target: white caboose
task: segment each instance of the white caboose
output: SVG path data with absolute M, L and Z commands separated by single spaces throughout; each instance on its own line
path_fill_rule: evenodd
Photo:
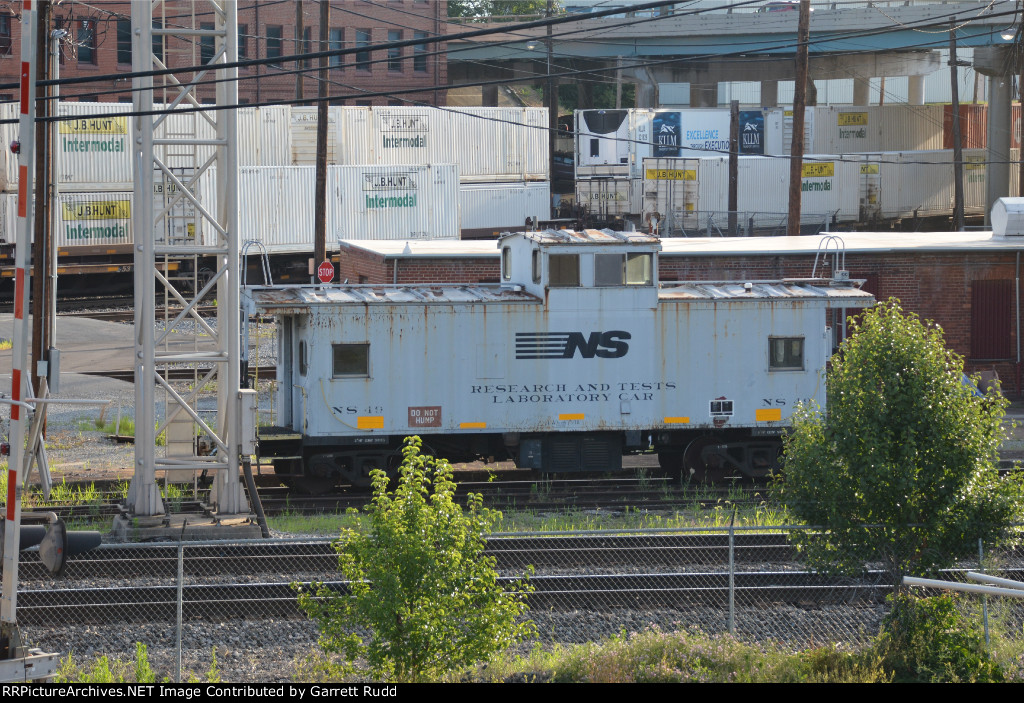
M 276 316 L 279 338 L 277 427 L 260 428 L 261 455 L 274 459 L 277 469 L 318 488 L 334 482 L 365 483 L 371 468 L 393 468 L 402 438 L 416 433 L 438 454 L 457 461 L 478 458 L 512 459 L 521 467 L 550 472 L 619 470 L 623 453 L 657 450 L 663 467 L 712 479 L 731 470 L 754 476 L 769 471 L 777 462 L 780 435 L 798 401 L 825 403 L 823 368 L 832 350 L 829 310 L 869 306 L 874 298 L 846 280 L 809 280 L 658 283 L 658 238 L 634 232 L 548 230 L 501 237 L 501 283 L 494 285 L 333 285 L 250 289 L 251 310 Z

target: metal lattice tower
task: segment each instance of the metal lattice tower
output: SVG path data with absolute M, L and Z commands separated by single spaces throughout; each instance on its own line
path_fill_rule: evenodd
M 156 114 L 135 117 L 133 136 L 135 179 L 133 226 L 135 237 L 135 390 L 136 410 L 135 471 L 127 501 L 135 516 L 157 515 L 164 511 L 156 480 L 158 472 L 177 470 L 214 472 L 213 500 L 220 515 L 235 514 L 249 510 L 239 482 L 239 459 L 243 448 L 240 405 L 239 256 L 237 193 L 237 128 L 235 107 L 238 103 L 237 68 L 217 69 L 218 64 L 238 61 L 237 2 L 226 0 L 195 0 L 189 18 L 175 2 L 165 9 L 163 0 L 132 4 L 133 72 L 163 70 L 170 64 L 190 67 L 170 75 L 133 78 L 134 110 Z M 173 422 L 189 417 L 198 439 L 190 455 L 170 455 L 166 446 L 157 446 L 157 439 Z M 168 274 L 174 263 L 193 261 L 199 256 L 216 260 L 215 271 L 204 285 L 187 285 Z M 197 395 L 211 383 L 217 383 L 216 421 L 197 412 Z M 176 391 L 167 379 L 169 369 L 194 368 L 196 380 L 191 391 Z M 195 307 L 210 291 L 215 291 L 218 312 L 215 326 L 201 319 Z M 181 305 L 184 309 L 157 329 L 156 308 L 158 297 Z M 175 332 L 194 333 L 196 329 L 209 336 L 186 350 L 175 345 Z M 217 79 L 215 106 L 203 105 L 199 95 L 200 83 Z M 175 114 L 175 108 L 200 108 L 227 108 Z M 158 417 L 158 400 L 164 400 L 162 417 Z M 200 446 L 212 447 L 212 454 L 200 453 Z M 168 21 L 153 22 L 164 13 Z

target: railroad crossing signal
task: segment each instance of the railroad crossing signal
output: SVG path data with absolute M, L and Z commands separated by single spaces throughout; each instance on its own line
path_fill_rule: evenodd
M 334 265 L 328 260 L 324 260 L 319 266 L 317 270 L 318 279 L 322 283 L 327 283 L 333 280 L 335 272 Z

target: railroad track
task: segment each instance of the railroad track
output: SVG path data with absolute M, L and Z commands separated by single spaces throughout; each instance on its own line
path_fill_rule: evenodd
M 534 589 L 529 598 L 530 608 L 541 610 L 582 609 L 599 610 L 625 607 L 639 609 L 679 608 L 696 605 L 722 606 L 728 602 L 730 575 L 722 572 L 618 574 L 583 576 L 535 576 L 529 580 Z M 25 625 L 57 625 L 97 623 L 173 621 L 177 612 L 177 589 L 175 585 L 124 588 L 88 588 L 65 591 L 18 591 L 18 622 Z M 732 577 L 734 598 L 738 604 L 779 603 L 853 604 L 879 601 L 891 589 L 877 582 L 843 582 L 807 571 L 765 572 L 739 572 Z M 294 585 L 282 583 L 212 584 L 185 585 L 182 590 L 182 615 L 185 620 L 238 617 L 250 618 L 293 617 L 301 614 L 296 603 L 296 588 L 311 589 L 311 582 L 298 582 Z M 341 595 L 349 592 L 345 581 L 325 581 L 327 588 Z M 499 579 L 505 586 L 513 581 L 512 577 Z
M 489 540 L 487 552 L 505 573 L 521 573 L 528 564 L 548 572 L 531 578 L 535 591 L 529 599 L 533 608 L 671 607 L 690 603 L 722 603 L 728 594 L 728 573 L 707 568 L 709 564 L 728 564 L 728 535 L 719 534 L 642 535 L 551 537 L 502 537 Z M 107 545 L 70 560 L 63 581 L 53 581 L 32 552 L 23 553 L 20 567 L 19 620 L 29 624 L 145 621 L 174 617 L 177 599 L 178 546 L 172 545 Z M 345 583 L 337 580 L 337 556 L 328 540 L 293 543 L 256 542 L 224 545 L 186 545 L 182 558 L 184 616 L 191 619 L 209 617 L 269 617 L 298 615 L 292 584 L 268 581 L 266 575 L 294 574 L 297 582 L 307 589 L 315 581 L 326 582 L 336 593 L 348 592 Z M 800 569 L 778 572 L 749 569 L 734 576 L 737 593 L 749 592 L 750 597 L 790 600 L 808 599 L 809 590 L 836 589 L 834 597 L 847 600 L 872 594 L 873 589 L 843 584 Z M 794 556 L 785 535 L 769 533 L 737 533 L 735 562 L 747 565 L 774 561 L 789 561 Z M 628 569 L 629 573 L 572 573 L 579 568 Z M 60 588 L 65 582 L 81 586 Z M 138 583 L 124 586 L 126 578 Z
M 71 317 L 80 317 L 115 322 L 133 322 L 135 313 L 133 309 L 76 309 L 59 312 L 60 316 Z M 181 311 L 181 307 L 157 307 L 155 319 L 159 321 L 165 319 L 173 320 Z M 212 317 L 216 315 L 217 307 L 210 305 L 196 307 L 196 312 L 202 317 Z M 126 304 L 128 308 L 134 304 L 132 300 L 128 299 Z M 112 304 L 108 308 L 121 308 L 125 306 Z
M 499 537 L 488 541 L 487 552 L 505 574 L 519 574 L 530 564 L 539 572 L 529 580 L 535 590 L 528 599 L 533 609 L 677 608 L 696 605 L 723 606 L 729 598 L 731 580 L 734 602 L 747 607 L 779 603 L 824 605 L 878 602 L 888 591 L 882 572 L 868 571 L 859 579 L 829 577 L 801 567 L 785 533 L 741 532 L 733 535 L 735 570 L 728 571 L 729 535 L 718 533 L 697 533 Z M 160 621 L 175 617 L 177 606 L 178 544 L 105 546 L 70 559 L 63 580 L 53 581 L 31 551 L 22 554 L 18 600 L 19 622 L 38 625 Z M 337 579 L 337 557 L 329 541 L 313 540 L 302 542 L 262 542 L 186 545 L 181 553 L 183 616 L 187 619 L 238 617 L 290 617 L 299 615 L 292 579 L 304 589 L 319 581 L 341 595 L 347 592 L 346 582 Z M 1024 580 L 1024 568 L 1008 568 L 1001 573 L 1007 578 Z M 945 578 L 962 578 L 961 570 L 946 571 Z M 508 575 L 501 582 L 510 583 L 516 576 Z

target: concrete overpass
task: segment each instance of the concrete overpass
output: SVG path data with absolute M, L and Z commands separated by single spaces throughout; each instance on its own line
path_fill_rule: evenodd
M 760 81 L 762 106 L 777 106 L 779 81 L 793 80 L 798 12 L 758 12 L 759 2 L 728 11 L 681 6 L 671 14 L 648 17 L 582 19 L 553 27 L 551 72 L 555 82 L 571 82 L 579 71 L 637 84 L 637 107 L 658 107 L 657 88 L 658 83 L 690 83 L 690 107 L 717 106 L 718 82 Z M 1003 36 L 1020 20 L 1013 0 L 926 2 L 922 0 L 823 2 L 812 1 L 809 79 L 854 78 L 854 104 L 867 104 L 869 79 L 886 76 L 909 76 L 910 103 L 923 103 L 923 76 L 944 68 L 936 50 L 947 47 L 950 23 L 957 25 L 957 47 L 998 47 L 1010 44 Z M 545 82 L 548 74 L 548 60 L 543 27 L 448 43 L 450 85 L 492 80 Z M 495 104 L 495 86 L 484 88 L 485 104 Z M 593 106 L 584 89 L 580 106 Z M 449 25 L 450 32 L 458 32 L 462 25 Z M 586 89 L 590 82 L 580 81 L 578 85 Z M 810 85 L 811 105 L 815 94 Z

